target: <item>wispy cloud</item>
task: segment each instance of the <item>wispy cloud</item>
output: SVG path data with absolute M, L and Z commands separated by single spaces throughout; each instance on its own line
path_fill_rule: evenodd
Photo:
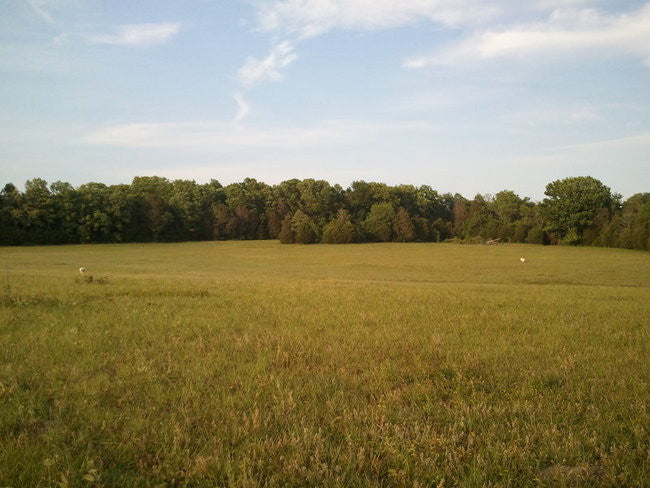
M 618 15 L 610 15 L 591 9 L 567 9 L 555 10 L 547 21 L 518 25 L 508 29 L 488 31 L 476 34 L 465 40 L 429 55 L 407 59 L 405 66 L 411 68 L 420 68 L 433 65 L 459 65 L 503 58 L 522 58 L 532 56 L 558 57 L 569 54 L 574 55 L 580 52 L 590 52 L 598 55 L 623 53 L 643 58 L 650 66 L 650 2 L 635 12 Z
M 494 17 L 499 11 L 498 2 L 487 2 L 476 0 L 422 0 L 406 1 L 384 0 L 276 0 L 260 6 L 258 13 L 258 25 L 261 30 L 283 32 L 301 38 L 313 37 L 335 29 L 358 30 L 379 30 L 395 28 L 421 21 L 429 21 L 448 26 L 456 26 L 460 24 L 481 22 Z
M 114 34 L 100 34 L 89 36 L 88 40 L 93 43 L 114 45 L 127 46 L 145 46 L 164 43 L 180 31 L 180 24 L 176 23 L 144 23 L 142 24 L 128 24 L 117 27 Z
M 94 145 L 100 145 L 130 147 L 157 147 L 203 149 L 221 149 L 237 147 L 258 147 L 308 146 L 319 145 L 340 135 L 334 128 L 320 127 L 310 129 L 296 128 L 266 129 L 236 128 L 229 124 L 219 123 L 134 123 L 108 127 L 97 131 L 85 137 L 84 142 Z
M 83 137 L 83 142 L 92 145 L 153 148 L 178 148 L 202 150 L 222 150 L 236 148 L 285 148 L 316 147 L 356 142 L 361 138 L 372 137 L 391 131 L 432 131 L 437 129 L 429 125 L 414 123 L 400 123 L 384 124 L 362 121 L 335 120 L 325 121 L 310 128 L 298 127 L 268 128 L 264 129 L 238 126 L 220 122 L 152 123 L 135 123 L 118 125 L 102 128 Z
M 241 82 L 247 86 L 252 86 L 263 81 L 278 81 L 282 79 L 282 74 L 281 70 L 287 67 L 296 60 L 297 56 L 294 51 L 294 45 L 289 41 L 283 41 L 275 46 L 266 58 L 260 59 L 249 57 L 244 64 L 239 70 L 238 76 Z
M 31 10 L 39 17 L 46 22 L 50 24 L 54 24 L 54 19 L 50 12 L 49 13 L 48 7 L 51 2 L 48 0 L 24 0 Z
M 249 58 L 239 71 L 239 78 L 246 85 L 251 86 L 264 81 L 277 81 L 282 79 L 282 70 L 296 59 L 294 49 L 301 40 L 323 35 L 335 30 L 362 31 L 377 31 L 393 29 L 421 23 L 431 23 L 447 29 L 468 29 L 472 32 L 524 12 L 547 11 L 561 7 L 593 3 L 600 0 L 530 0 L 523 2 L 512 0 L 495 0 L 488 2 L 484 0 L 273 0 L 266 2 L 257 2 L 255 26 L 258 31 L 286 40 L 277 44 L 265 59 Z M 407 61 L 408 67 L 422 67 L 430 62 L 428 58 L 419 58 Z
M 592 124 L 603 120 L 603 115 L 600 107 L 589 105 L 572 105 L 574 106 L 551 107 L 539 108 L 521 111 L 506 116 L 506 120 L 514 124 L 519 127 L 524 126 L 539 126 L 546 125 L 555 126 L 560 125 L 564 126 Z
M 237 124 L 243 121 L 250 114 L 251 110 L 250 104 L 248 103 L 240 93 L 236 93 L 233 98 L 237 104 L 238 109 L 234 121 Z
M 650 133 L 637 134 L 637 135 L 618 138 L 601 140 L 579 144 L 567 145 L 550 148 L 551 151 L 563 151 L 567 150 L 580 151 L 588 151 L 596 153 L 603 150 L 618 149 L 646 149 L 646 154 L 650 154 Z
M 321 35 L 336 29 L 355 30 L 381 30 L 394 28 L 425 20 L 439 23 L 443 25 L 456 25 L 470 20 L 475 21 L 493 16 L 496 10 L 478 0 L 423 0 L 398 2 L 393 0 L 277 0 L 257 5 L 257 30 L 287 39 L 276 44 L 266 58 L 261 59 L 249 57 L 239 70 L 238 77 L 245 86 L 252 86 L 265 81 L 280 81 L 283 77 L 282 71 L 297 59 L 295 52 L 295 46 L 300 40 Z

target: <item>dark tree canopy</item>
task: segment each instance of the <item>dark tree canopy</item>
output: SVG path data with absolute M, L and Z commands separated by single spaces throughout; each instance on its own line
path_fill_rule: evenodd
M 577 177 L 554 181 L 546 187 L 546 198 L 539 205 L 506 189 L 493 195 L 476 195 L 472 200 L 457 194 L 440 194 L 428 186 L 401 185 L 391 186 L 376 182 L 355 181 L 346 189 L 323 180 L 290 180 L 271 186 L 251 178 L 223 187 L 216 179 L 202 185 L 191 180 L 173 180 L 152 176 L 134 178 L 131 184 L 109 185 L 92 181 L 76 188 L 61 180 L 50 184 L 38 177 L 25 183 L 24 192 L 9 182 L 0 190 L 0 245 L 89 243 L 112 242 L 160 242 L 220 239 L 278 239 L 284 243 L 324 243 L 439 241 L 453 239 L 462 242 L 483 242 L 496 239 L 505 242 L 580 244 L 650 250 L 650 193 L 639 193 L 624 202 L 605 185 L 592 177 Z

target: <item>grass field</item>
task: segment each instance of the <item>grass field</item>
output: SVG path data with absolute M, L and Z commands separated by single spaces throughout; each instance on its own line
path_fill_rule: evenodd
M 394 244 L 290 246 L 268 241 L 12 248 L 0 248 L 0 486 L 22 487 L 411 486 L 415 487 L 484 486 L 648 486 L 650 478 L 649 401 L 650 257 L 648 253 L 607 249 L 508 245 Z M 87 267 L 85 279 L 76 270 Z

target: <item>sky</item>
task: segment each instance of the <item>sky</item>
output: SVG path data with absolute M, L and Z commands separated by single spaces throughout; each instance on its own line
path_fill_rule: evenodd
M 20 187 L 30 178 L 67 181 L 76 186 L 88 182 L 129 183 L 134 176 L 153 175 L 204 182 L 214 178 L 226 185 L 250 177 L 272 184 L 293 178 L 320 178 L 346 187 L 355 180 L 421 185 L 470 197 L 507 190 L 541 201 L 548 182 L 571 176 L 593 176 L 625 197 L 650 190 L 650 0 L 317 0 L 0 0 L 0 184 L 11 182 Z

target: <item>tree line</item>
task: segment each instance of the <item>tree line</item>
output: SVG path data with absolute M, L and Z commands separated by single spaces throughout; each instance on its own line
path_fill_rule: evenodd
M 202 184 L 187 180 L 171 180 L 155 176 L 134 178 L 131 184 L 107 185 L 100 183 L 88 183 L 75 188 L 68 183 L 58 181 L 50 184 L 39 178 L 27 181 L 23 192 L 9 182 L 0 193 L 0 245 L 190 241 L 194 240 L 278 239 L 283 243 L 323 243 L 440 241 L 483 242 L 494 239 L 519 243 L 589 245 L 650 250 L 650 193 L 636 194 L 626 200 L 592 177 L 567 178 L 547 184 L 543 202 L 533 202 L 507 190 L 491 195 L 479 195 L 469 200 L 459 194 L 440 194 L 429 186 L 398 185 L 390 186 L 384 183 L 357 181 L 347 188 L 321 180 L 288 180 L 276 185 L 268 185 L 251 178 L 224 186 L 215 180 Z

